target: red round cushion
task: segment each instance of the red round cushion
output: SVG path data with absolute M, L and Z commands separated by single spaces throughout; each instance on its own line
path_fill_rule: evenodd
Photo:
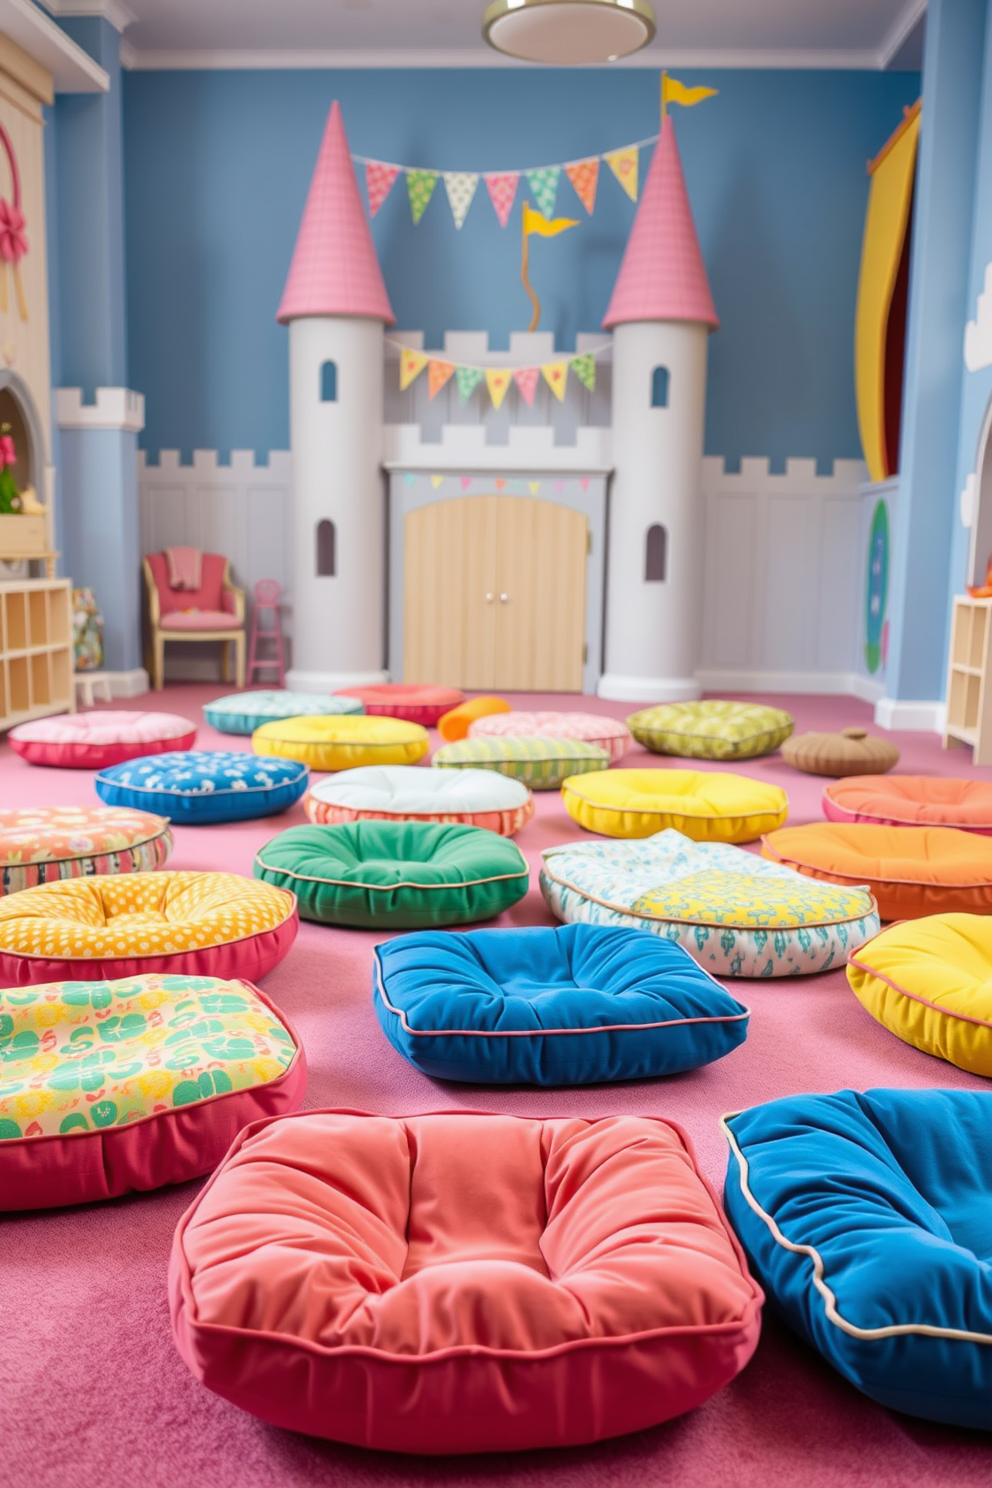
M 957 828 L 984 835 L 992 835 L 992 781 L 972 779 L 901 775 L 850 776 L 825 787 L 822 802 L 824 814 L 830 821 L 891 826 L 937 826 Z
M 204 977 L 145 975 L 124 980 L 40 985 L 28 991 L 0 991 L 0 1037 L 4 1078 L 0 1090 L 0 1211 L 55 1207 L 94 1201 L 192 1179 L 215 1167 L 241 1128 L 255 1119 L 294 1110 L 303 1098 L 307 1075 L 303 1046 L 289 1023 L 258 988 L 247 982 Z
M 699 1405 L 742 1370 L 757 1344 L 761 1296 L 712 1190 L 698 1171 L 688 1138 L 675 1124 L 651 1117 L 537 1119 L 478 1113 L 447 1113 L 396 1119 L 348 1111 L 309 1112 L 248 1127 L 177 1227 L 170 1265 L 171 1316 L 178 1349 L 197 1379 L 240 1407 L 282 1427 L 376 1449 L 437 1454 L 570 1446 L 645 1428 Z
M 372 716 L 390 716 L 419 724 L 424 727 L 434 727 L 441 716 L 464 701 L 464 694 L 459 690 L 430 685 L 412 684 L 381 684 L 339 690 L 335 695 L 355 698 L 362 702 L 366 714 Z
M 7 736 L 14 751 L 33 764 L 53 767 L 98 769 L 143 756 L 192 748 L 196 738 L 196 726 L 187 719 L 172 713 L 98 710 L 92 712 L 60 715 L 36 720 L 15 727 Z

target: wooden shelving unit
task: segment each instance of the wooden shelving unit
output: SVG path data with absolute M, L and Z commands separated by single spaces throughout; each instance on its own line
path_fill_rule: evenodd
M 26 579 L 0 582 L 0 733 L 28 719 L 75 710 L 71 596 L 70 579 Z
M 992 688 L 990 676 L 990 636 L 992 632 L 992 599 L 976 599 L 966 596 L 955 596 L 948 669 L 946 719 L 943 743 L 945 748 L 954 745 L 973 746 L 973 762 L 977 765 L 992 765 Z

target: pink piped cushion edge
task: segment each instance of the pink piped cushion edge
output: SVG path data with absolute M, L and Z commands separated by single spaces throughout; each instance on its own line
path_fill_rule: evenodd
M 7 736 L 14 751 L 31 764 L 60 768 L 103 768 L 135 758 L 157 753 L 190 749 L 196 741 L 196 725 L 181 716 L 167 713 L 120 712 L 108 710 L 62 715 L 36 720 L 18 726 Z

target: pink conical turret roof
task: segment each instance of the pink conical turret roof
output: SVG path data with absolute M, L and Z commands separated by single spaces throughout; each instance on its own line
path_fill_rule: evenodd
M 331 108 L 305 206 L 293 256 L 277 317 L 281 323 L 304 316 L 339 315 L 366 317 L 393 324 L 395 319 L 385 288 L 350 155 L 339 104 L 335 101 Z
M 672 121 L 666 115 L 611 299 L 602 327 L 609 330 L 619 323 L 657 320 L 702 322 L 716 329 L 719 325 L 694 225 Z

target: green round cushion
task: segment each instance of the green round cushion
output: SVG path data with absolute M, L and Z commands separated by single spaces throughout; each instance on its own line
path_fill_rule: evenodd
M 628 717 L 626 723 L 635 739 L 652 752 L 684 757 L 726 761 L 753 758 L 773 752 L 792 734 L 795 722 L 789 713 L 766 705 L 717 700 L 701 700 L 656 706 L 642 710 Z
M 523 897 L 528 887 L 529 867 L 514 842 L 485 829 L 459 824 L 365 820 L 341 825 L 292 827 L 275 837 L 258 852 L 254 866 L 255 876 L 296 893 L 301 917 L 324 923 L 361 928 L 419 929 L 491 919 Z

